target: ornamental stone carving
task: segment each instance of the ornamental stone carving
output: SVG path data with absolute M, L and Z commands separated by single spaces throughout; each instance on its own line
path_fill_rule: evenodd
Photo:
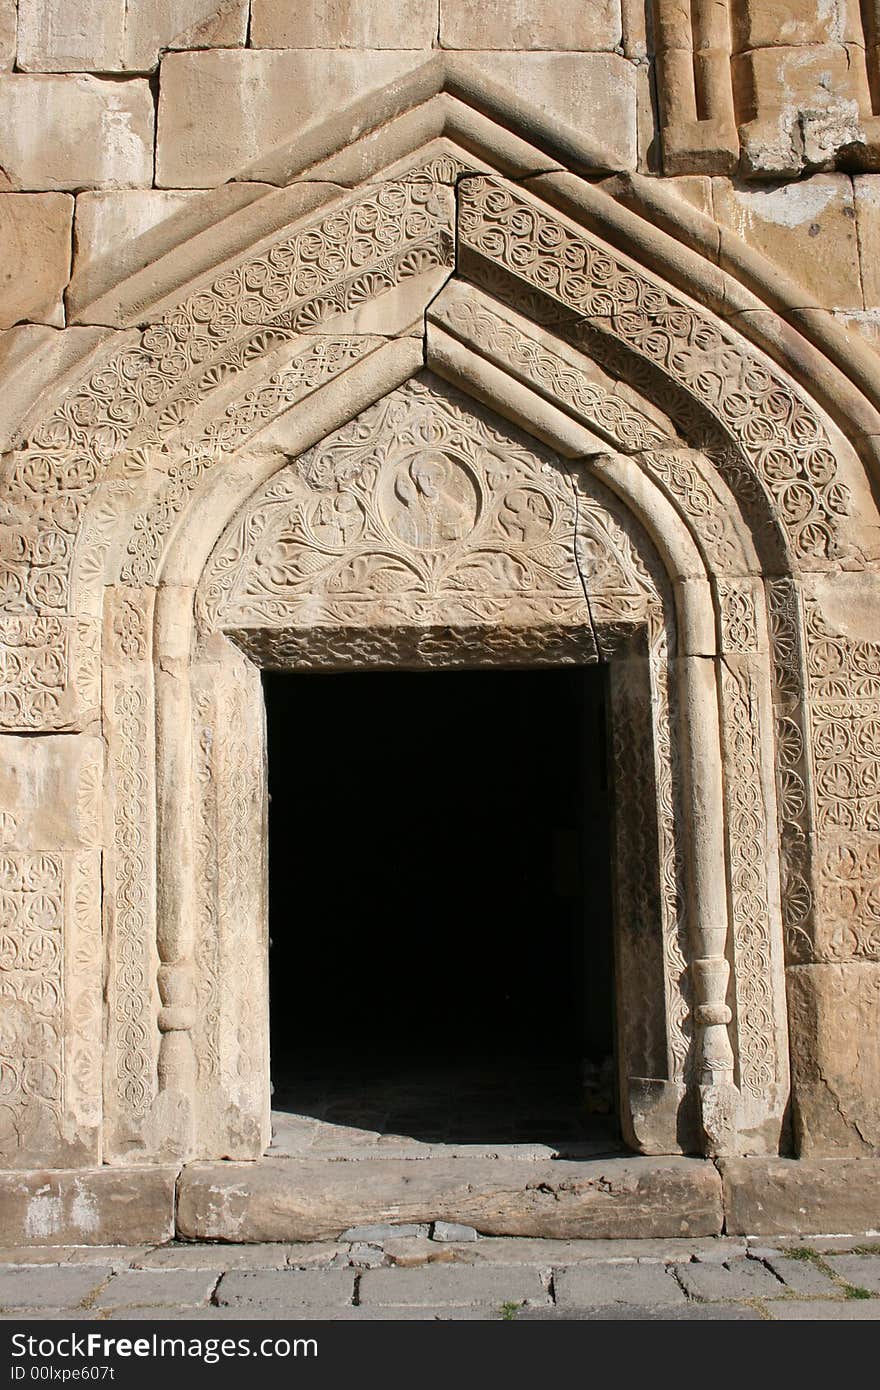
M 608 667 L 611 773 L 617 791 L 613 831 L 620 1121 L 627 1144 L 643 1153 L 776 1154 L 793 1133 L 805 1153 L 871 1151 L 871 1066 L 860 1058 L 855 1085 L 829 1022 L 838 985 L 854 1020 L 869 1015 L 880 943 L 880 636 L 877 631 L 878 520 L 865 467 L 868 410 L 826 414 L 832 391 L 784 333 L 763 339 L 717 264 L 698 287 L 657 232 L 636 237 L 610 191 L 526 159 L 522 137 L 445 92 L 434 96 L 450 129 L 360 143 L 297 190 L 218 233 L 214 255 L 188 245 L 166 257 L 152 292 L 135 276 L 126 325 L 98 341 L 23 414 L 0 474 L 0 719 L 9 747 L 0 779 L 0 1143 L 7 1168 L 182 1163 L 194 1159 L 259 1159 L 269 1140 L 266 793 L 261 671 L 602 664 Z M 733 156 L 725 47 L 690 77 L 695 99 L 684 128 L 667 119 L 667 158 Z M 669 7 L 657 4 L 665 71 L 677 67 Z M 688 28 L 698 49 L 718 15 L 694 5 Z

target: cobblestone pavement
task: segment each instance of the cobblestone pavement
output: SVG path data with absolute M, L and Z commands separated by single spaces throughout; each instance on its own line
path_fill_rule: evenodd
M 363 1227 L 346 1232 L 338 1242 L 297 1245 L 239 1245 L 179 1244 L 137 1247 L 54 1247 L 0 1250 L 0 1315 L 3 1319 L 174 1320 L 279 1319 L 365 1320 L 522 1319 L 781 1320 L 880 1319 L 880 1235 L 859 1237 L 743 1238 L 561 1241 L 479 1237 L 468 1228 L 435 1225 Z

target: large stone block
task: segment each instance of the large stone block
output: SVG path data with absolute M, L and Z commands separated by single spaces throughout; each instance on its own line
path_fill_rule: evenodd
M 864 41 L 858 0 L 774 0 L 736 0 L 730 10 L 736 50 L 773 46 L 802 45 Z
M 283 50 L 174 53 L 162 61 L 157 154 L 157 183 L 166 187 L 204 187 L 225 181 L 282 143 L 288 143 L 347 106 L 403 76 L 421 60 L 413 51 L 359 51 Z
M 0 737 L 0 840 L 4 848 L 31 851 L 92 847 L 102 842 L 102 775 L 103 745 L 100 739 L 86 735 L 48 736 L 37 739 L 14 735 Z
M 234 183 L 212 191 L 170 191 L 151 189 L 132 189 L 81 193 L 76 201 L 73 271 L 67 297 L 70 319 L 90 316 L 83 312 L 93 301 L 129 276 L 134 275 L 197 234 L 215 226 L 223 217 L 251 202 L 266 190 L 264 184 Z
M 880 964 L 873 961 L 794 966 L 787 970 L 792 1058 L 794 1126 L 801 1155 L 880 1154 Z M 839 1224 L 825 1229 L 845 1230 Z
M 87 1245 L 160 1243 L 173 1238 L 176 1169 L 164 1168 L 125 1169 L 102 1167 L 66 1173 L 55 1171 L 29 1171 L 0 1173 L 0 1228 L 9 1242 L 24 1245 Z
M 21 437 L 22 424 L 41 393 L 87 357 L 107 336 L 110 330 L 105 328 L 83 327 L 67 328 L 63 332 L 50 326 L 27 323 L 18 325 L 0 334 L 0 371 L 3 381 L 3 390 L 0 394 L 0 451 L 7 452 Z
M 262 1164 L 196 1163 L 184 1168 L 179 1185 L 179 1233 L 188 1239 L 244 1241 L 332 1239 L 354 1224 L 390 1221 L 406 1223 L 448 1219 L 466 1222 L 485 1234 L 566 1237 L 610 1237 L 719 1234 L 721 1227 L 720 1179 L 714 1166 L 701 1160 L 623 1158 L 606 1161 L 531 1163 L 515 1160 L 432 1161 L 382 1160 L 334 1163 L 277 1159 Z
M 452 49 L 607 51 L 617 49 L 622 39 L 621 0 L 531 0 L 445 0 L 440 0 L 440 42 L 444 47 Z
M 803 305 L 861 309 L 862 303 L 858 240 L 851 179 L 842 174 L 818 174 L 808 180 L 764 186 L 735 184 L 723 179 L 713 180 L 713 197 L 716 219 L 735 234 L 736 241 L 754 248 L 803 286 Z
M 125 0 L 126 18 L 125 66 L 129 69 L 155 69 L 163 50 L 225 48 L 243 46 L 247 40 L 249 0 L 156 0 L 134 5 L 129 0 Z
M 7 328 L 20 321 L 40 322 L 60 327 L 64 324 L 64 291 L 70 275 L 71 251 L 71 228 L 74 199 L 61 193 L 29 194 L 5 193 L 0 199 L 0 328 Z
M 764 177 L 796 175 L 804 169 L 830 169 L 843 150 L 851 157 L 868 143 L 862 119 L 868 107 L 867 81 L 859 73 L 848 48 L 839 43 L 793 47 L 772 47 L 752 50 L 734 58 L 732 72 L 739 108 L 753 113 L 741 129 L 743 160 L 745 171 Z
M 15 65 L 16 51 L 17 13 L 17 0 L 0 0 L 0 70 L 10 69 Z
M 854 178 L 855 207 L 860 253 L 862 284 L 865 310 L 880 311 L 880 175 L 867 175 Z M 835 305 L 836 309 L 847 306 Z
M 121 82 L 79 74 L 70 76 L 7 74 L 0 76 L 0 129 L 3 133 L 2 165 L 6 189 L 53 190 L 144 185 L 152 181 L 154 106 L 148 82 L 144 78 Z
M 399 0 L 393 4 L 366 4 L 361 0 L 296 0 L 252 0 L 252 12 L 250 42 L 254 48 L 329 49 L 384 49 L 431 48 L 437 32 L 437 0 Z
M 559 53 L 462 53 L 461 61 L 478 73 L 483 80 L 504 90 L 521 108 L 521 119 L 526 125 L 532 112 L 550 126 L 561 127 L 561 133 L 574 132 L 579 140 L 601 150 L 604 168 L 625 170 L 637 167 L 638 67 L 615 53 Z
M 19 0 L 18 39 L 18 68 L 28 72 L 148 71 L 156 66 L 161 49 L 244 45 L 247 29 L 248 0 L 152 0 L 148 3 L 130 4 L 125 0 Z
M 869 1159 L 792 1160 L 775 1157 L 723 1158 L 720 1163 L 723 1180 L 726 1229 L 731 1234 L 773 1235 L 836 1232 L 856 1233 L 875 1230 L 880 1222 L 880 1162 Z
M 18 68 L 29 72 L 110 71 L 122 68 L 125 37 L 125 0 L 19 0 L 18 39 Z

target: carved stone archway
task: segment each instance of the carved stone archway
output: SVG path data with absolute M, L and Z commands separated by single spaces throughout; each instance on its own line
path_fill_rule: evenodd
M 3 724 L 22 759 L 70 760 L 82 815 L 49 844 L 14 824 L 2 868 L 14 958 L 3 996 L 20 1062 L 10 1055 L 8 1164 L 12 1167 L 256 1155 L 265 1140 L 265 1102 L 252 1103 L 265 1052 L 243 997 L 210 992 L 217 973 L 259 978 L 263 930 L 256 865 L 263 835 L 256 659 L 290 663 L 509 659 L 610 661 L 618 731 L 630 721 L 644 737 L 615 743 L 626 777 L 649 789 L 649 814 L 618 826 L 620 863 L 650 864 L 656 893 L 623 873 L 618 918 L 649 925 L 620 939 L 646 999 L 622 1045 L 631 1142 L 650 1150 L 775 1151 L 789 1092 L 782 948 L 803 1011 L 820 1009 L 817 968 L 873 959 L 876 794 L 877 642 L 846 602 L 874 592 L 876 515 L 866 475 L 848 442 L 792 377 L 737 331 L 734 288 L 707 268 L 704 306 L 676 287 L 678 268 L 646 269 L 578 181 L 561 174 L 533 180 L 528 193 L 450 140 L 440 138 L 322 205 L 255 223 L 218 270 L 179 271 L 177 286 L 132 318 L 126 342 L 101 347 L 35 406 L 5 464 Z M 370 511 L 338 464 L 322 484 L 319 460 L 363 454 L 361 431 L 377 430 L 391 462 L 401 440 L 379 420 L 422 399 L 438 421 L 462 413 L 461 442 L 439 450 L 430 433 L 407 454 L 408 483 L 380 478 L 374 525 L 397 537 L 385 578 L 395 599 L 370 608 L 369 567 L 346 496 Z M 457 554 L 488 516 L 502 532 L 481 589 L 450 583 L 440 600 L 393 577 L 435 574 L 414 542 L 425 532 L 406 518 L 432 473 L 442 493 L 456 476 L 442 543 Z M 802 1076 L 794 1117 L 806 1145 L 826 1102 L 801 1033 L 791 1033 Z M 474 458 L 482 453 L 518 459 L 520 495 L 540 476 L 539 500 L 510 507 Z M 276 590 L 254 584 L 256 554 L 264 540 L 287 555 Z M 866 904 L 846 941 L 836 929 L 843 893 L 852 889 Z M 277 512 L 309 530 L 309 545 L 262 534 Z M 555 520 L 543 562 L 525 538 L 549 512 Z M 856 1013 L 875 987 L 850 971 Z

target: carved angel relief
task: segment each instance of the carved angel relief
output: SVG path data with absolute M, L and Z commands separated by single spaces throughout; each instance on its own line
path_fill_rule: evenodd
M 501 621 L 506 627 L 541 623 L 589 625 L 589 616 L 575 558 L 575 499 L 569 479 L 548 451 L 507 429 L 427 375 L 404 386 L 285 468 L 253 499 L 214 553 L 202 590 L 199 615 L 205 627 L 235 629 L 269 626 L 471 625 Z

